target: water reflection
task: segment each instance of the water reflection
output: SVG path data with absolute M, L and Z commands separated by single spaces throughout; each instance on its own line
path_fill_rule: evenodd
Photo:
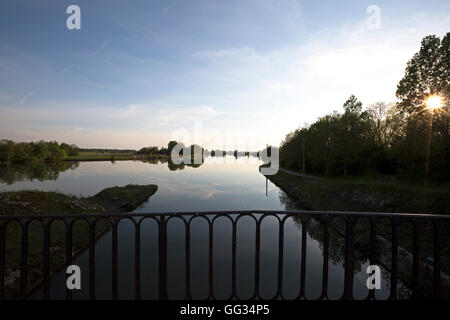
M 0 182 L 10 185 L 22 181 L 30 181 L 37 180 L 42 182 L 48 180 L 56 180 L 59 178 L 59 174 L 68 170 L 74 170 L 79 167 L 79 162 L 63 161 L 51 163 L 47 162 L 40 162 L 25 164 L 4 165 L 0 165 Z
M 354 295 L 356 299 L 363 299 L 367 297 L 368 291 L 366 287 L 367 274 L 366 270 L 370 263 L 369 257 L 370 247 L 370 223 L 368 218 L 361 218 L 354 224 L 354 233 L 353 244 L 354 248 L 353 257 L 353 264 L 355 279 L 356 285 L 361 285 L 359 290 L 355 290 L 356 287 L 354 282 Z M 338 266 L 341 271 L 345 270 L 345 245 L 346 223 L 344 218 L 334 217 L 329 224 L 329 238 L 328 257 L 333 266 Z M 325 225 L 323 220 L 316 218 L 308 219 L 307 228 L 308 237 L 318 244 L 320 252 L 324 253 L 324 247 Z M 377 290 L 376 295 L 377 299 L 388 299 L 390 288 L 390 274 L 388 268 L 390 267 L 391 257 L 386 258 L 390 265 L 385 266 L 378 264 L 382 270 L 382 290 Z M 285 206 L 285 210 L 301 210 L 294 200 L 290 199 L 284 192 L 280 192 L 280 202 Z M 410 290 L 400 278 L 397 288 L 398 298 L 405 299 L 409 298 L 411 294 Z M 299 216 L 291 217 L 300 230 L 302 227 L 302 222 Z M 343 274 L 339 276 L 335 273 L 330 279 L 341 277 L 343 282 Z M 385 252 L 378 252 L 379 255 L 389 255 Z M 389 220 L 385 221 L 379 220 L 378 226 Z
M 34 188 L 42 190 L 59 190 L 65 193 L 92 195 L 105 188 L 116 185 L 153 183 L 158 185 L 158 192 L 134 212 L 160 212 L 264 209 L 271 210 L 302 210 L 257 170 L 260 163 L 239 163 L 246 159 L 230 157 L 231 163 L 215 164 L 210 156 L 199 166 L 177 166 L 164 159 L 147 159 L 143 161 L 117 161 L 114 165 L 107 161 L 102 162 L 62 163 L 62 168 L 55 165 L 36 169 L 11 166 L 5 174 L 6 167 L 0 168 L 1 175 L 0 190 L 16 190 Z M 255 289 L 255 224 L 252 219 L 243 217 L 237 224 L 237 264 L 236 277 L 238 281 L 237 294 L 243 298 L 250 297 Z M 298 294 L 300 279 L 302 225 L 297 218 L 288 218 L 284 226 L 283 257 L 283 296 L 293 299 Z M 270 298 L 277 289 L 278 259 L 278 222 L 269 216 L 261 224 L 260 275 L 259 285 L 262 298 Z M 217 220 L 214 226 L 214 287 L 216 298 L 227 298 L 231 289 L 231 224 L 224 218 Z M 183 223 L 173 219 L 168 226 L 168 253 L 169 293 L 171 298 L 184 297 L 186 290 L 185 264 L 186 260 L 185 233 Z M 193 289 L 192 298 L 203 298 L 208 290 L 208 226 L 200 219 L 191 225 L 191 247 L 190 282 Z M 158 241 L 156 224 L 149 220 L 141 226 L 141 243 L 142 297 L 149 299 L 158 298 Z M 306 296 L 311 299 L 319 297 L 321 292 L 323 259 L 323 228 L 320 221 L 311 220 L 307 230 L 306 279 Z M 134 298 L 134 226 L 126 221 L 119 223 L 119 286 L 120 298 Z M 344 279 L 344 251 L 345 239 L 339 225 L 330 231 L 329 298 L 336 299 L 342 295 Z M 111 298 L 111 232 L 96 241 L 96 278 L 97 298 Z M 356 298 L 365 298 L 368 292 L 365 282 L 368 276 L 365 272 L 368 262 L 365 248 L 355 254 L 355 271 L 354 292 Z M 51 298 L 61 298 L 65 296 L 65 273 L 63 269 L 52 281 Z M 89 253 L 87 250 L 73 261 L 88 274 L 89 266 Z M 383 272 L 382 289 L 377 294 L 377 298 L 386 298 L 389 292 L 389 272 Z M 82 278 L 82 290 L 73 294 L 75 298 L 89 298 L 89 276 Z M 363 249 L 367 244 L 367 231 L 356 237 Z M 33 169 L 41 175 L 32 175 Z M 40 292 L 33 298 L 40 298 Z
M 0 165 L 0 183 L 4 183 L 8 185 L 12 185 L 17 182 L 30 181 L 36 180 L 42 182 L 50 180 L 57 180 L 62 172 L 69 170 L 75 170 L 80 166 L 80 162 L 72 161 L 59 161 L 57 162 L 35 162 L 23 164 L 4 165 Z M 204 159 L 200 159 L 200 163 L 186 164 L 176 164 L 169 158 L 152 158 L 141 158 L 133 161 L 151 164 L 151 165 L 166 164 L 170 171 L 174 171 L 183 170 L 187 167 L 198 168 L 204 163 Z M 111 160 L 110 162 L 113 166 L 118 163 L 118 161 Z

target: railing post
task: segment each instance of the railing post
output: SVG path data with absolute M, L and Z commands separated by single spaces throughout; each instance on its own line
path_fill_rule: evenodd
M 168 298 L 167 293 L 167 234 L 167 227 L 164 215 L 161 214 L 159 224 L 159 279 L 160 283 L 159 284 L 159 300 L 165 300 Z
M 236 220 L 233 221 L 232 240 L 232 298 L 237 298 L 236 279 L 236 232 L 237 234 L 236 227 Z
M 185 260 L 185 264 L 186 272 L 185 276 L 186 288 L 186 293 L 185 295 L 187 300 L 191 300 L 190 281 L 190 223 L 189 221 L 186 225 L 185 240 L 185 253 L 186 251 Z
M 66 221 L 66 268 L 72 265 L 72 232 L 73 226 L 72 222 L 67 223 Z M 66 287 L 66 300 L 71 300 L 72 298 L 72 290 Z
M 371 265 L 375 265 L 377 264 L 376 260 L 377 250 L 377 246 L 376 225 L 376 221 L 374 218 L 370 218 L 370 263 Z M 376 299 L 375 294 L 375 289 L 370 289 L 369 292 L 368 299 L 374 300 Z
M 118 253 L 117 254 L 118 248 L 118 226 L 119 220 L 114 220 L 113 218 L 114 221 L 112 231 L 112 299 L 117 301 L 118 297 L 118 282 L 117 265 L 117 261 L 118 261 L 117 257 Z
M 440 267 L 441 269 L 440 262 L 440 253 L 441 245 L 440 230 L 440 226 L 438 221 L 434 221 L 433 224 L 433 247 L 434 251 L 433 264 L 433 299 L 437 299 L 436 300 L 441 298 L 440 293 Z
M 354 243 L 353 245 L 354 237 L 354 217 L 349 216 L 346 221 L 346 229 L 345 252 L 345 265 L 344 286 L 344 290 L 343 299 L 348 300 L 353 299 L 353 281 L 354 273 L 353 275 L 354 264 L 353 260 L 354 256 Z
M 27 260 L 28 250 L 28 222 L 27 220 L 23 226 L 22 224 L 22 229 L 21 250 L 21 278 L 20 297 L 22 300 L 26 300 L 27 290 L 27 274 L 28 264 Z
M 391 275 L 390 294 L 389 299 L 392 300 L 396 300 L 397 298 L 397 287 L 398 265 L 398 219 L 393 217 L 392 222 L 392 238 L 391 249 L 392 253 L 391 254 L 392 258 L 391 265 Z
M 306 299 L 305 293 L 306 283 L 306 259 L 307 237 L 307 230 L 308 220 L 306 219 L 302 219 L 301 223 L 302 227 L 302 231 L 301 250 L 301 262 L 300 291 L 298 298 L 302 299 L 300 298 Z
M 0 300 L 4 300 L 5 296 L 4 297 L 4 293 L 5 279 L 4 281 L 5 273 L 5 251 L 6 245 L 5 247 L 6 237 L 6 221 L 5 221 L 0 224 Z
M 284 224 L 283 220 L 279 220 L 279 247 L 278 252 L 279 250 L 278 259 L 278 282 L 277 293 L 276 297 L 282 296 L 282 292 L 283 288 L 282 283 L 283 285 L 283 260 L 284 240 Z
M 141 262 L 140 255 L 140 223 L 135 223 L 135 299 L 140 301 L 141 297 L 141 275 L 140 266 Z
M 90 232 L 89 239 L 89 288 L 90 300 L 95 300 L 96 296 L 95 291 L 95 222 L 90 222 L 89 225 Z
M 255 296 L 259 299 L 261 299 L 260 292 L 260 229 L 261 217 L 260 219 L 256 221 L 255 244 L 255 279 L 254 277 L 255 285 Z
M 329 219 L 328 217 L 324 218 L 326 219 L 323 224 L 324 230 L 324 240 L 323 251 L 323 271 L 322 288 L 321 299 L 327 299 L 328 297 L 328 275 L 329 253 Z
M 412 278 L 413 276 L 412 283 L 412 297 L 413 299 L 417 299 L 419 294 L 419 233 L 417 221 L 414 220 L 412 221 L 413 225 L 413 273 Z
M 209 226 L 209 264 L 208 268 L 209 280 L 209 298 L 214 299 L 214 295 L 213 274 L 213 226 L 212 222 L 208 220 Z
M 43 251 L 44 255 L 43 276 L 43 299 L 48 301 L 49 297 L 49 289 L 50 271 L 49 264 L 50 254 L 49 250 L 50 240 L 50 221 L 46 220 L 48 221 L 45 221 L 44 232 L 44 238 Z

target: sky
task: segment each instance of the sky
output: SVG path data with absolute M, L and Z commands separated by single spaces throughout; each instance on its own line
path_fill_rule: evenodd
M 342 105 L 351 94 L 356 95 L 366 107 L 378 101 L 394 102 L 397 83 L 403 76 L 406 63 L 419 48 L 422 37 L 432 34 L 441 37 L 450 31 L 450 2 L 434 0 L 422 1 L 389 1 L 209 0 L 98 1 L 2 0 L 0 4 L 0 139 L 19 141 L 53 140 L 75 144 L 84 148 L 139 148 L 147 146 L 166 146 L 169 140 L 198 143 L 207 148 L 257 150 L 266 144 L 279 145 L 287 133 L 335 110 L 342 111 Z M 81 29 L 68 30 L 66 8 L 77 4 L 81 10 Z M 367 10 L 370 5 L 379 8 L 379 15 Z

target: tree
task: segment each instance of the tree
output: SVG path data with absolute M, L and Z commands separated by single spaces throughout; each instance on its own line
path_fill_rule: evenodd
M 398 105 L 401 110 L 407 114 L 408 128 L 408 135 L 404 140 L 403 149 L 413 155 L 410 164 L 413 176 L 417 167 L 424 167 L 422 153 L 419 149 L 426 146 L 418 144 L 422 137 L 417 137 L 417 133 L 422 132 L 428 127 L 428 133 L 425 133 L 430 141 L 425 143 L 425 145 L 431 144 L 430 160 L 436 172 L 440 172 L 438 176 L 445 179 L 449 177 L 450 157 L 449 118 L 449 111 L 448 107 L 450 90 L 450 32 L 443 37 L 442 41 L 437 37 L 433 35 L 423 38 L 420 49 L 407 64 L 404 77 L 398 83 L 396 95 L 401 100 Z M 431 95 L 440 95 L 447 104 L 446 110 L 437 113 L 425 112 L 425 99 Z
M 338 143 L 341 147 L 340 150 L 343 161 L 344 173 L 345 177 L 348 173 L 349 166 L 352 166 L 359 162 L 364 161 L 364 158 L 360 157 L 361 153 L 367 148 L 367 145 L 370 141 L 370 137 L 367 135 L 369 126 L 369 114 L 366 112 L 362 112 L 362 102 L 357 99 L 354 95 L 351 95 L 343 105 L 344 113 L 341 117 L 338 130 Z
M 14 154 L 15 145 L 13 141 L 7 140 L 1 140 L 0 143 L 0 161 L 10 162 L 13 160 Z
M 449 95 L 449 63 L 449 52 L 450 32 L 444 36 L 442 42 L 435 35 L 430 35 L 423 38 L 420 49 L 407 64 L 404 77 L 400 81 L 397 87 L 396 96 L 401 100 L 399 104 L 406 113 L 422 112 L 425 107 L 424 101 L 429 96 L 435 94 L 441 95 L 448 99 Z
M 172 150 L 178 143 L 177 141 L 173 141 L 173 140 L 168 143 L 168 149 L 167 147 L 169 155 L 171 154 Z
M 368 107 L 367 111 L 371 119 L 371 133 L 375 139 L 375 143 L 380 147 L 385 148 L 389 148 L 392 144 L 395 136 L 404 130 L 406 123 L 406 119 L 404 115 L 398 107 L 392 103 L 388 104 L 384 102 L 376 102 Z
M 79 148 L 75 145 L 74 144 L 70 145 L 69 145 L 66 143 L 61 143 L 59 147 L 60 147 L 60 149 L 64 150 L 68 156 L 77 156 L 79 152 Z

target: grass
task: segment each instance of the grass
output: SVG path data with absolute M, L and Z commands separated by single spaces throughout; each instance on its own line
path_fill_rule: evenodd
M 54 192 L 26 191 L 0 193 L 0 215 L 69 214 L 95 213 L 100 215 L 105 212 L 126 212 L 134 209 L 144 202 L 158 190 L 156 185 L 139 186 L 133 185 L 122 187 L 114 187 L 103 190 L 94 196 L 87 198 L 79 198 Z M 6 246 L 5 261 L 6 299 L 13 299 L 18 298 L 20 293 L 20 275 L 22 239 L 22 228 L 19 222 L 13 221 L 6 224 Z M 44 225 L 38 221 L 34 221 L 28 225 L 28 252 L 26 256 L 28 269 L 27 286 L 27 294 L 39 286 L 42 280 L 42 272 L 44 264 L 43 257 Z M 50 252 L 50 276 L 54 275 L 59 269 L 65 265 L 66 257 L 66 224 L 60 220 L 55 220 L 49 226 L 51 235 L 49 244 Z M 89 246 L 90 230 L 89 222 L 93 219 L 83 220 L 79 219 L 73 224 L 72 245 L 72 256 L 75 257 Z M 110 225 L 107 219 L 99 219 L 95 226 L 94 237 L 98 238 L 110 229 Z
M 306 209 L 317 210 L 356 211 L 390 212 L 430 213 L 441 214 L 450 214 L 450 189 L 444 188 L 440 188 L 426 189 L 421 186 L 413 186 L 400 183 L 380 181 L 373 181 L 365 179 L 310 179 L 291 175 L 280 171 L 275 175 L 267 176 L 273 183 L 277 185 Z
M 159 159 L 166 158 L 168 157 L 165 155 L 139 155 L 131 153 L 127 154 L 123 153 L 114 153 L 106 152 L 102 153 L 82 151 L 76 156 L 69 156 L 64 159 L 66 161 L 115 161 L 134 160 L 150 158 L 155 158 Z
M 76 156 L 69 156 L 64 160 L 71 161 L 108 161 L 115 160 L 113 161 L 126 160 L 132 160 L 137 158 L 138 157 L 131 153 L 127 154 L 121 153 L 116 153 L 106 152 L 102 153 L 86 151 L 80 151 L 78 155 Z

